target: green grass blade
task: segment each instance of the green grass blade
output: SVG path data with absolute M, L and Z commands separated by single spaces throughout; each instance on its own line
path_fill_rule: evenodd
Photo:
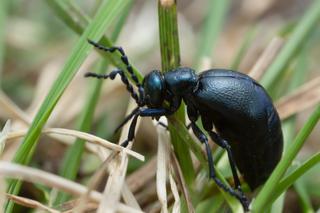
M 197 68 L 201 67 L 202 60 L 206 58 L 212 58 L 212 53 L 217 41 L 219 35 L 221 31 L 230 4 L 230 0 L 210 0 L 209 2 L 207 14 L 204 25 L 203 25 L 201 34 L 200 35 L 200 42 L 198 50 L 195 57 L 196 58 L 196 62 L 195 63 Z
M 303 17 L 288 40 L 286 44 L 280 52 L 277 57 L 268 69 L 266 73 L 261 80 L 261 84 L 268 90 L 273 86 L 273 84 L 277 79 L 285 70 L 286 67 L 290 61 L 295 55 L 301 46 L 305 44 L 305 39 L 311 31 L 313 31 L 317 29 L 316 25 L 319 23 L 320 15 L 320 1 L 315 0 Z
M 5 50 L 5 41 L 6 23 L 7 16 L 9 4 L 10 1 L 8 0 L 2 0 L 0 8 L 0 45 L 0 85 L 1 83 L 2 77 L 3 65 Z
M 290 93 L 304 82 L 307 75 L 308 68 L 308 64 L 307 61 L 308 55 L 307 53 L 309 49 L 310 45 L 306 45 L 308 46 L 302 50 L 297 59 L 296 65 L 293 70 L 292 72 L 292 76 L 287 92 Z M 296 116 L 292 116 L 284 121 L 282 124 L 282 127 L 284 139 L 284 143 L 283 152 L 285 153 L 290 142 L 294 140 L 294 136 L 296 131 Z M 270 212 L 271 213 L 275 213 L 284 211 L 283 210 L 284 204 L 286 191 L 283 191 L 282 195 L 280 195 L 272 205 Z M 303 70 L 307 70 L 303 72 L 300 71 Z
M 42 129 L 59 99 L 77 71 L 93 47 L 87 43 L 87 39 L 89 38 L 93 40 L 99 40 L 107 27 L 111 24 L 113 20 L 119 13 L 130 1 L 125 0 L 109 0 L 101 6 L 96 15 L 90 24 L 86 29 L 75 46 L 62 71 L 53 85 L 35 117 L 25 137 L 14 158 L 14 162 L 21 164 L 28 164 L 32 157 L 38 140 Z M 8 194 L 17 194 L 20 187 L 20 181 L 12 180 L 9 184 Z M 12 202 L 9 202 L 9 206 L 7 202 L 6 212 L 11 212 L 13 207 Z
M 320 117 L 320 106 L 318 106 L 314 112 L 310 117 L 307 122 L 300 131 L 294 141 L 292 145 L 289 147 L 287 152 L 285 153 L 280 162 L 275 169 L 272 174 L 269 178 L 256 198 L 252 206 L 252 212 L 261 212 L 273 197 L 274 191 L 275 191 L 282 176 L 283 176 L 287 169 L 291 164 L 293 160 L 296 156 L 309 135 L 317 123 Z
M 302 209 L 302 213 L 314 213 L 315 211 L 313 209 L 312 205 L 311 200 L 306 187 L 303 180 L 299 180 L 294 183 L 294 187 L 299 197 L 301 209 Z
M 162 5 L 161 1 L 159 0 L 158 7 L 159 25 L 160 41 L 162 69 L 164 73 L 180 66 L 180 53 L 178 32 L 177 19 L 176 2 L 174 1 L 168 5 Z M 195 177 L 195 173 L 192 162 L 189 150 L 179 139 L 178 131 L 177 133 L 174 128 L 170 128 L 170 124 L 169 123 L 170 134 L 172 143 L 183 173 L 185 179 L 187 184 L 190 185 L 193 181 Z M 178 119 L 184 123 L 185 121 L 185 112 L 184 107 L 182 104 L 179 109 L 174 115 Z
M 317 153 L 311 157 L 303 163 L 296 169 L 284 178 L 281 181 L 276 187 L 273 193 L 272 197 L 270 201 L 271 203 L 284 191 L 288 188 L 295 183 L 295 181 L 303 175 L 314 166 L 318 164 L 320 161 L 320 153 Z
M 250 46 L 256 33 L 255 26 L 248 29 L 248 30 L 243 39 L 242 43 L 240 47 L 235 55 L 235 57 L 232 62 L 230 69 L 233 70 L 238 70 L 241 62 L 243 58 L 244 57 L 246 52 Z
M 61 176 L 73 180 L 75 179 L 77 174 L 80 167 L 81 160 L 82 154 L 84 150 L 85 141 L 83 140 L 77 139 L 73 145 L 68 149 L 65 155 L 60 173 Z M 79 121 L 79 125 L 78 130 L 86 132 L 90 131 L 92 122 L 93 120 L 94 110 L 98 101 L 99 96 L 102 85 L 102 81 L 96 80 L 98 81 L 92 81 L 90 86 L 85 105 L 83 109 L 83 113 Z M 56 206 L 57 205 L 64 202 L 68 200 L 69 196 L 67 193 L 62 193 L 62 192 L 57 195 L 55 202 Z M 97 73 L 104 73 L 109 63 L 105 60 L 100 63 Z
M 103 80 L 95 80 L 87 83 L 91 83 L 90 88 L 89 86 L 90 91 L 88 92 L 87 99 L 84 106 L 82 115 L 79 121 L 78 128 L 81 131 L 87 132 L 90 131 L 93 120 L 94 113 L 98 100 L 101 90 Z M 80 167 L 81 157 L 84 150 L 85 141 L 79 139 L 67 150 L 67 154 L 65 156 L 60 174 L 60 175 L 69 179 L 74 180 L 78 171 Z M 122 28 L 129 13 L 129 9 L 131 8 L 131 4 L 129 4 L 122 13 L 123 14 L 117 22 L 115 30 L 112 35 L 112 40 L 116 40 Z M 65 202 L 69 198 L 68 194 L 62 192 L 58 194 L 56 199 L 55 204 L 59 204 Z M 104 74 L 109 62 L 108 60 L 102 60 L 99 65 L 97 73 L 100 74 Z

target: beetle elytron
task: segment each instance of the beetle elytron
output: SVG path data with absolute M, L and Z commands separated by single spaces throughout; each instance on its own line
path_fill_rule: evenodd
M 178 108 L 183 100 L 187 107 L 187 113 L 191 123 L 191 127 L 196 137 L 205 145 L 209 167 L 209 174 L 215 183 L 240 201 L 246 211 L 250 203 L 242 191 L 236 168 L 237 167 L 252 190 L 265 182 L 281 158 L 283 142 L 280 119 L 277 112 L 264 88 L 248 76 L 234 71 L 222 69 L 211 69 L 196 75 L 193 69 L 185 67 L 181 67 L 165 73 L 155 70 L 145 76 L 142 85 L 134 74 L 127 57 L 121 47 L 115 47 L 107 48 L 89 40 L 90 44 L 99 49 L 110 52 L 120 51 L 121 58 L 139 91 L 136 93 L 126 77 L 123 70 L 116 70 L 106 75 L 91 73 L 86 73 L 85 77 L 106 78 L 114 79 L 119 74 L 123 82 L 138 105 L 119 127 L 132 119 L 128 136 L 122 145 L 127 146 L 133 139 L 138 116 L 156 118 L 173 114 Z M 216 176 L 212 156 L 207 137 L 197 125 L 196 121 L 200 117 L 204 128 L 215 143 L 227 151 L 235 185 L 235 189 L 230 188 L 221 182 Z M 170 103 L 169 107 L 163 107 L 164 100 Z M 217 132 L 212 131 L 214 126 Z

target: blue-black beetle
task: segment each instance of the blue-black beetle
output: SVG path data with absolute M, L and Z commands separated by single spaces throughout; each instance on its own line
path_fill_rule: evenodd
M 265 182 L 281 158 L 283 144 L 283 140 L 280 119 L 271 99 L 261 85 L 247 75 L 234 71 L 222 69 L 211 69 L 196 75 L 193 69 L 185 67 L 181 67 L 165 73 L 155 70 L 145 76 L 141 85 L 134 73 L 122 48 L 118 47 L 107 48 L 89 40 L 90 44 L 102 50 L 110 52 L 119 51 L 121 58 L 139 91 L 135 91 L 122 70 L 116 70 L 107 75 L 101 75 L 93 73 L 86 73 L 85 77 L 108 78 L 113 79 L 120 74 L 121 79 L 139 106 L 122 122 L 121 126 L 132 119 L 127 140 L 122 145 L 127 146 L 128 142 L 133 140 L 138 116 L 156 118 L 173 114 L 178 108 L 183 100 L 187 107 L 187 113 L 191 122 L 190 126 L 198 139 L 205 144 L 209 166 L 209 174 L 216 184 L 235 197 L 241 202 L 245 210 L 248 210 L 249 202 L 241 189 L 236 166 L 252 190 Z M 236 189 L 225 186 L 216 176 L 212 156 L 207 137 L 195 122 L 200 117 L 204 128 L 215 143 L 227 151 Z M 170 107 L 164 107 L 164 101 L 169 103 Z M 212 131 L 214 126 L 216 131 Z

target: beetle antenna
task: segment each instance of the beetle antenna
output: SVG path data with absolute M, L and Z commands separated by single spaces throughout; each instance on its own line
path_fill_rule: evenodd
M 88 42 L 95 47 L 99 49 L 104 51 L 114 53 L 112 52 L 118 51 L 121 55 L 121 59 L 122 61 L 126 66 L 127 71 L 130 73 L 132 79 L 135 83 L 137 87 L 141 86 L 141 85 L 138 78 L 135 74 L 131 65 L 129 62 L 128 58 L 125 53 L 121 46 L 119 47 L 115 46 L 108 48 L 109 47 L 105 47 L 89 39 L 88 38 Z
M 133 87 L 129 82 L 126 76 L 125 75 L 123 70 L 115 70 L 111 72 L 109 73 L 111 74 L 99 74 L 90 72 L 86 73 L 85 72 L 85 77 L 92 77 L 100 79 L 105 79 L 110 78 L 111 80 L 115 79 L 116 75 L 120 75 L 121 77 L 122 82 L 126 85 L 126 88 L 127 90 L 135 100 L 139 107 L 144 105 L 143 97 L 139 98 L 138 94 L 134 91 Z
M 125 117 L 125 118 L 118 126 L 114 131 L 114 133 L 117 133 L 119 130 L 120 129 L 136 114 L 137 114 L 137 113 L 139 110 L 139 106 L 135 108 L 130 114 Z

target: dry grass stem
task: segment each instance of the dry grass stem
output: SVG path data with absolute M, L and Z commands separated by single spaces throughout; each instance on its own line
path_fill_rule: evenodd
M 82 139 L 91 143 L 116 151 L 122 151 L 122 150 L 129 155 L 133 156 L 139 160 L 144 161 L 144 156 L 138 153 L 131 150 L 115 144 L 96 136 L 91 134 L 75 130 L 59 128 L 45 128 L 42 133 L 47 134 L 52 134 L 70 136 Z M 10 132 L 7 137 L 8 140 L 23 137 L 27 132 L 27 130 L 19 130 L 21 131 Z
M 125 203 L 129 206 L 130 206 L 135 209 L 141 210 L 142 211 L 140 206 L 134 195 L 130 189 L 127 183 L 125 181 L 122 188 L 122 195 L 124 202 Z
M 175 0 L 160 0 L 161 5 L 164 7 L 171 7 L 175 2 Z
M 172 175 L 173 171 L 173 168 L 171 167 L 169 175 L 170 186 L 174 199 L 174 203 L 172 209 L 172 213 L 179 213 L 181 212 L 180 207 L 181 203 L 180 202 L 180 198 L 178 189 L 176 184 Z
M 98 213 L 102 213 L 103 212 L 108 213 L 112 213 L 116 211 L 118 207 L 116 205 L 120 199 L 121 192 L 123 184 L 127 166 L 128 160 L 127 155 L 122 152 L 120 154 L 115 157 L 113 161 L 109 164 L 110 168 L 111 166 L 114 168 L 111 168 L 109 177 L 104 191 L 103 196 L 102 202 L 100 204 L 98 209 Z
M 98 212 L 103 212 L 112 213 L 117 210 L 117 205 L 114 205 L 119 202 L 124 182 L 127 169 L 128 161 L 128 157 L 125 153 L 121 151 L 118 155 L 116 155 L 113 161 L 109 165 L 109 173 L 110 175 L 106 184 L 105 189 L 103 193 L 103 199 L 98 208 Z M 129 126 L 130 126 L 129 122 L 122 128 L 121 136 L 120 137 L 119 144 L 123 142 L 126 139 L 129 132 Z M 127 115 L 132 111 L 136 104 L 131 100 L 127 111 Z M 130 149 L 132 145 L 131 141 L 128 146 L 128 149 Z M 137 126 L 139 126 L 140 120 L 139 118 L 138 121 Z
M 253 79 L 258 80 L 262 77 L 264 73 L 271 64 L 279 52 L 282 47 L 284 43 L 284 41 L 282 38 L 278 37 L 274 37 L 269 44 L 265 49 L 252 68 L 249 73 L 249 77 L 250 75 Z
M 169 150 L 168 146 L 169 142 L 169 136 L 166 129 L 165 129 L 159 125 L 157 125 L 158 141 L 157 163 L 156 184 L 157 193 L 159 201 L 161 205 L 161 212 L 163 213 L 167 213 L 168 211 L 167 196 L 166 184 L 167 176 L 168 160 L 169 154 L 168 155 Z
M 151 158 L 147 163 L 137 170 L 130 175 L 128 177 L 126 180 L 130 189 L 132 192 L 136 192 L 138 191 L 155 177 L 156 171 L 157 158 L 155 156 Z
M 59 189 L 59 190 L 78 196 L 87 192 L 87 188 L 80 184 L 71 181 L 61 177 L 41 170 L 28 167 L 4 161 L 0 161 L 0 176 L 8 177 L 9 178 L 22 179 L 22 180 L 34 183 L 40 183 L 47 186 Z M 99 202 L 102 196 L 100 192 L 93 191 L 90 195 L 90 199 L 94 201 Z
M 6 189 L 7 187 L 6 182 L 4 178 L 5 177 L 1 177 L 0 175 L 0 213 L 4 212 L 3 206 L 4 208 L 6 201 Z
M 80 197 L 78 203 L 77 207 L 73 210 L 76 212 L 78 212 L 80 213 L 85 211 L 87 202 L 88 202 L 90 193 L 95 189 L 100 182 L 107 170 L 108 165 L 110 162 L 117 154 L 118 153 L 114 152 L 113 153 L 109 155 L 107 159 L 101 164 L 100 168 L 96 170 L 92 177 L 90 179 L 87 188 L 87 192 Z
M 277 101 L 275 105 L 279 113 L 279 115 L 282 120 L 287 118 L 293 115 L 316 105 L 320 102 L 320 77 L 318 77 L 303 85 L 290 94 L 282 98 L 278 101 Z
M 9 120 L 7 120 L 0 134 L 0 157 L 5 147 L 6 141 L 8 137 L 8 135 L 11 129 L 11 121 Z
M 0 90 L 0 106 L 2 116 L 6 118 L 6 119 L 10 118 L 15 120 L 19 120 L 23 122 L 25 125 L 29 125 L 31 123 L 32 119 L 24 112 L 13 102 L 11 100 L 4 92 Z
M 58 213 L 61 212 L 52 208 L 50 208 L 44 205 L 37 201 L 31 199 L 18 196 L 9 194 L 6 194 L 7 198 L 20 205 L 23 206 L 36 209 L 41 210 L 52 213 Z
M 175 173 L 178 179 L 178 182 L 181 188 L 187 204 L 188 210 L 189 213 L 195 213 L 195 211 L 192 204 L 191 197 L 190 197 L 188 189 L 184 180 L 184 179 L 180 166 L 176 157 L 174 153 L 172 151 L 171 153 L 171 162 L 173 166 Z

